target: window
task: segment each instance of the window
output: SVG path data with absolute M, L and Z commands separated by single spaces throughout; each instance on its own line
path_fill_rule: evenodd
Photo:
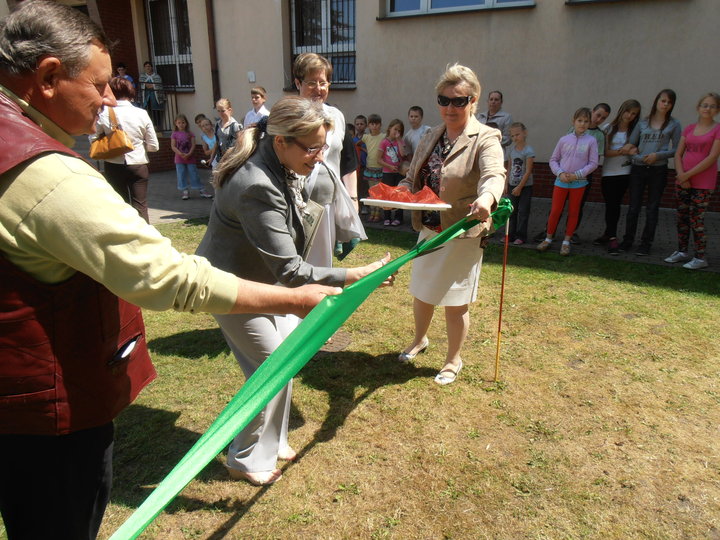
M 535 6 L 535 0 L 387 0 L 387 13 L 389 16 L 396 15 L 406 15 L 425 14 L 482 9 L 487 9 L 507 7 L 530 6 Z
M 187 0 L 146 0 L 146 8 L 150 46 L 154 68 L 163 80 L 163 85 L 169 89 L 184 90 L 194 90 L 194 78 L 192 64 L 191 44 L 187 5 Z
M 332 63 L 333 69 L 332 83 L 334 88 L 354 87 L 356 81 L 355 64 L 355 0 L 291 0 L 291 38 L 293 59 L 298 55 L 305 52 L 313 52 L 323 55 Z

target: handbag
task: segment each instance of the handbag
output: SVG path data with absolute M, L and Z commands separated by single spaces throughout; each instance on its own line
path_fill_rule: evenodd
M 118 124 L 116 116 L 113 108 L 109 106 L 109 115 L 111 131 L 109 135 L 102 133 L 91 143 L 89 153 L 91 158 L 97 160 L 102 160 L 114 158 L 121 156 L 133 150 L 134 147 L 129 137 Z

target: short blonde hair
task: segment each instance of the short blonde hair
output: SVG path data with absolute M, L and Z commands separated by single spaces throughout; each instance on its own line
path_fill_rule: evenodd
M 475 102 L 471 106 L 471 112 L 474 113 L 476 109 L 478 99 L 481 93 L 481 85 L 475 73 L 469 68 L 457 63 L 447 65 L 446 70 L 437 81 L 435 89 L 437 94 L 440 94 L 446 87 L 463 85 Z
M 296 57 L 293 66 L 293 77 L 302 82 L 307 75 L 318 70 L 323 70 L 328 81 L 331 79 L 333 71 L 332 65 L 328 59 L 316 53 L 302 53 Z
M 219 99 L 218 99 L 215 106 L 217 107 L 220 106 L 224 107 L 226 109 L 231 109 L 232 107 L 231 102 L 226 98 L 221 98 Z
M 269 136 L 280 136 L 291 140 L 311 133 L 323 125 L 327 132 L 333 128 L 333 119 L 323 108 L 321 104 L 298 96 L 290 96 L 280 100 L 273 106 L 267 119 L 267 123 L 261 122 L 252 127 L 244 129 L 238 136 L 235 146 L 227 150 L 214 173 L 214 181 L 216 186 L 222 186 L 232 174 L 250 158 L 255 151 L 264 129 Z

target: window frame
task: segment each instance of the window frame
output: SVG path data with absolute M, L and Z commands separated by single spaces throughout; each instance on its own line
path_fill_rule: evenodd
M 177 0 L 144 0 L 148 38 L 148 43 L 151 59 L 156 74 L 160 67 L 173 66 L 175 71 L 177 84 L 171 84 L 163 78 L 163 86 L 166 91 L 195 92 L 194 73 L 192 55 L 191 33 L 188 25 L 187 32 L 188 48 L 190 52 L 185 53 L 180 51 L 179 37 L 180 33 L 179 28 L 182 18 L 182 13 L 179 18 L 176 10 Z M 169 21 L 168 25 L 170 42 L 172 54 L 156 54 L 151 5 L 155 2 L 164 2 L 168 7 Z M 191 82 L 183 82 L 181 65 L 190 65 Z M 185 0 L 185 19 L 190 18 L 187 9 L 187 0 Z
M 348 18 L 352 27 L 349 38 L 334 42 L 332 40 L 332 11 L 333 3 L 338 2 L 338 0 L 316 0 L 320 5 L 320 11 L 321 15 L 319 45 L 297 45 L 296 20 L 298 14 L 296 5 L 300 0 L 289 0 L 290 28 L 290 48 L 291 60 L 301 53 L 312 52 L 325 56 L 333 65 L 333 75 L 331 80 L 333 89 L 356 89 L 357 80 L 356 65 L 357 67 L 356 14 L 357 0 L 340 0 L 341 5 L 346 2 L 351 5 L 353 12 Z M 352 71 L 353 77 L 339 80 L 337 76 L 342 72 L 338 63 L 332 60 L 338 57 L 345 57 L 352 58 Z
M 420 4 L 419 8 L 415 10 L 397 11 L 391 11 L 391 4 L 392 0 L 385 0 L 385 18 L 395 18 L 431 15 L 449 13 L 459 13 L 463 12 L 505 9 L 516 8 L 535 7 L 537 1 L 533 0 L 477 0 L 477 5 L 434 8 L 432 6 L 432 0 L 418 0 Z

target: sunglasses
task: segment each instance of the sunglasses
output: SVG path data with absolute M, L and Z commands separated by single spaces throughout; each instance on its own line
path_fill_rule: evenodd
M 325 144 L 319 147 L 307 147 L 300 143 L 294 139 L 289 139 L 289 143 L 290 142 L 294 144 L 301 149 L 306 152 L 306 155 L 311 156 L 316 156 L 320 151 L 324 152 L 329 149 L 329 145 Z
M 438 94 L 437 99 L 438 104 L 442 107 L 446 107 L 452 104 L 456 108 L 463 108 L 467 106 L 471 100 L 473 96 L 468 96 L 454 97 L 452 98 Z

